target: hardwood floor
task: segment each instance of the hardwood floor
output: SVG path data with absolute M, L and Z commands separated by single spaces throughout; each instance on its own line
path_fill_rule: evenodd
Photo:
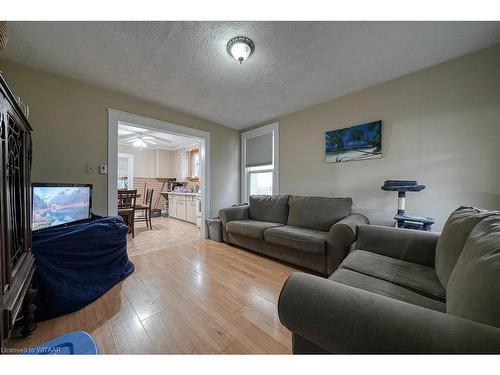
M 129 233 L 127 240 L 127 251 L 130 256 L 157 250 L 193 241 L 201 238 L 199 229 L 193 224 L 181 221 L 176 219 L 159 217 L 152 219 L 152 229 L 147 228 L 145 222 L 135 222 L 135 238 Z
M 30 338 L 22 340 L 11 340 L 11 346 L 18 348 L 32 347 L 73 330 L 85 330 L 94 336 L 102 353 L 152 354 L 159 353 L 205 353 L 209 354 L 291 353 L 291 333 L 279 323 L 276 304 L 281 287 L 294 268 L 272 260 L 225 244 L 203 239 L 196 240 L 137 255 L 130 257 L 136 268 L 134 273 L 96 301 L 77 312 L 41 323 Z M 136 235 L 133 246 L 138 250 L 147 240 L 140 245 L 141 234 Z

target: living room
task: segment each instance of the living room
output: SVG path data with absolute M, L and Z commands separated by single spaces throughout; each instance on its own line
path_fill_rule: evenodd
M 305 354 L 500 354 L 500 170 L 496 165 L 500 135 L 500 21 L 450 15 L 446 21 L 361 21 L 296 18 L 258 21 L 238 20 L 230 13 L 226 21 L 154 21 L 152 16 L 136 21 L 24 21 L 19 17 L 0 22 L 0 68 L 2 80 L 2 121 L 8 118 L 2 149 L 2 238 L 2 353 L 19 354 L 136 354 L 279 354 L 285 364 L 290 354 L 300 355 L 300 367 L 313 363 Z M 263 366 L 273 359 L 263 356 L 252 365 Z M 81 197 L 66 206 L 66 193 Z M 440 365 L 447 366 L 453 357 L 446 356 Z M 78 206 L 78 217 L 67 211 Z M 328 367 L 328 360 L 312 357 Z M 405 356 L 412 364 L 420 358 Z M 469 356 L 471 369 L 478 364 Z M 349 368 L 349 357 L 340 364 Z M 74 19 L 62 13 L 61 20 Z M 242 356 L 242 367 L 250 361 Z

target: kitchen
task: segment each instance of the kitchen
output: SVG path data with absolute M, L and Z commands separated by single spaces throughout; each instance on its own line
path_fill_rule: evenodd
M 134 243 L 143 249 L 146 240 L 149 248 L 165 247 L 165 243 L 172 244 L 194 240 L 200 238 L 202 197 L 201 190 L 201 162 L 200 158 L 201 141 L 192 138 L 144 128 L 129 124 L 120 124 L 118 128 L 118 190 L 136 190 L 136 209 L 133 216 L 134 235 L 129 239 L 129 249 L 134 247 Z M 148 225 L 147 215 L 149 211 L 151 217 Z M 141 209 L 143 207 L 150 207 L 150 211 Z
M 187 147 L 175 150 L 172 160 L 172 166 L 174 170 L 173 176 L 177 176 L 175 181 L 169 182 L 167 190 L 162 190 L 161 194 L 165 199 L 164 205 L 166 214 L 170 217 L 191 223 L 196 224 L 198 228 L 201 226 L 201 212 L 200 171 L 200 144 L 196 143 Z M 184 178 L 181 176 L 189 176 Z

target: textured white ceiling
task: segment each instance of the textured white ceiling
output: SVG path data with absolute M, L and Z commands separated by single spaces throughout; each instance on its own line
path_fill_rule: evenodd
M 165 132 L 156 131 L 134 126 L 130 124 L 118 124 L 118 143 L 125 145 L 132 146 L 135 139 L 145 136 L 149 140 L 155 142 L 155 144 L 148 144 L 146 148 L 159 148 L 171 150 L 174 150 L 179 148 L 191 146 L 198 143 L 195 139 L 176 135 Z
M 108 88 L 231 127 L 239 129 L 275 118 L 328 100 L 471 52 L 500 42 L 500 22 L 9 22 L 10 33 L 8 46 L 0 56 L 27 65 Z M 237 34 L 250 37 L 256 44 L 256 52 L 241 66 L 226 53 L 226 42 Z

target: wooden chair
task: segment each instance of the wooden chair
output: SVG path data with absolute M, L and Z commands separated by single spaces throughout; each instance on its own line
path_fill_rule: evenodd
M 137 190 L 118 190 L 118 213 L 124 220 L 127 224 L 129 228 L 129 233 L 131 232 L 133 237 L 135 236 L 134 225 L 134 215 L 135 211 L 137 194 Z
M 135 208 L 135 211 L 142 211 L 144 212 L 144 216 L 139 217 L 135 217 L 134 221 L 136 222 L 140 222 L 145 221 L 147 226 L 151 229 L 152 229 L 152 224 L 151 220 L 152 216 L 152 208 L 153 194 L 154 190 L 152 189 L 147 189 L 145 200 L 143 204 L 137 204 Z

